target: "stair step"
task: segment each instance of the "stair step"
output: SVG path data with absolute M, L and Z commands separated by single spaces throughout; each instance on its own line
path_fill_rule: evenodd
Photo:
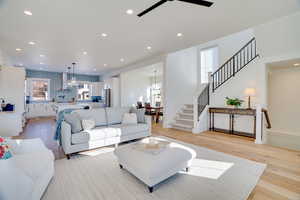
M 193 109 L 194 105 L 192 104 L 185 104 L 185 107 L 188 108 Z
M 193 122 L 193 119 L 188 119 L 179 117 L 177 118 L 176 119 L 176 120 L 181 121 L 189 122 Z
M 189 109 L 183 108 L 182 111 L 182 113 L 191 113 L 192 114 L 193 113 L 193 109 Z
M 176 122 L 177 123 L 185 125 L 193 126 L 194 125 L 194 121 L 189 119 L 181 119 L 183 118 L 179 119 L 181 118 L 175 120 Z
M 172 126 L 172 128 L 185 131 L 191 132 L 193 128 L 193 126 L 186 125 L 177 123 L 173 123 Z
M 194 113 L 178 113 L 178 117 L 182 119 L 188 119 L 193 120 L 194 115 L 192 114 Z

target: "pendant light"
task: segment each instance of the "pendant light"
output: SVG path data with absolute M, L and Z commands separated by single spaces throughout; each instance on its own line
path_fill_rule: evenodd
M 153 89 L 156 90 L 160 90 L 159 86 L 158 88 L 157 79 L 157 71 L 155 68 L 154 73 L 154 85 Z
M 76 83 L 75 72 L 75 67 L 76 63 L 72 63 L 73 68 L 72 79 L 71 80 L 72 84 L 75 84 Z

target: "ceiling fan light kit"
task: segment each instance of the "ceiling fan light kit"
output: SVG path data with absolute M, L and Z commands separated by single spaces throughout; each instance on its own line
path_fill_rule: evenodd
M 187 2 L 185 3 L 190 3 L 198 5 L 207 7 L 211 7 L 213 4 L 213 2 L 202 0 L 176 0 L 178 1 Z M 143 11 L 136 16 L 141 17 L 151 11 L 165 3 L 169 1 L 175 1 L 173 0 L 160 0 L 160 1 L 156 3 L 150 7 Z

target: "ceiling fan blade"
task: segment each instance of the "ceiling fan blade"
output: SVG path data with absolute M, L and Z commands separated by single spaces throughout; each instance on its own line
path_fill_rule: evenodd
M 169 0 L 162 0 L 158 2 L 142 12 L 137 15 L 140 17 L 144 15 L 154 9 L 163 4 L 167 2 Z
M 210 7 L 213 5 L 213 2 L 211 2 L 203 0 L 177 0 L 180 1 L 190 3 L 191 3 L 203 6 Z

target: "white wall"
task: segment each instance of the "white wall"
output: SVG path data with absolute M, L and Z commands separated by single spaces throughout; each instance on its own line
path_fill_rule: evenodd
M 0 135 L 4 136 L 8 136 L 17 135 L 22 131 L 22 115 L 24 112 L 24 102 L 25 80 L 25 72 L 24 68 L 8 67 L 2 67 L 0 73 L 0 97 L 5 99 L 7 103 L 15 104 L 15 113 L 0 113 Z
M 298 121 L 300 110 L 300 92 L 298 92 L 300 87 L 300 67 L 288 67 L 284 68 L 274 69 L 269 72 L 268 103 L 269 114 L 272 121 L 272 129 L 268 132 L 271 134 L 270 137 L 269 142 L 276 145 L 288 147 L 293 149 L 300 150 L 300 132 L 299 119 Z M 276 140 L 276 136 L 287 136 L 283 141 L 281 138 L 281 144 Z
M 177 113 L 181 108 L 185 104 L 192 104 L 194 94 L 197 88 L 198 73 L 197 64 L 197 50 L 196 46 L 191 48 L 187 49 L 170 54 L 167 56 L 164 74 L 165 79 L 164 80 L 165 93 L 164 94 L 164 127 L 169 127 Z
M 137 101 L 148 102 L 150 102 L 150 93 L 151 81 L 150 77 L 145 74 L 140 70 L 142 69 L 135 69 L 137 70 L 132 70 L 127 72 L 121 73 L 120 77 L 121 85 L 120 83 L 121 89 L 121 105 L 124 106 L 129 106 L 136 105 Z
M 265 57 L 281 56 L 285 54 L 289 54 L 295 52 L 300 52 L 300 12 L 275 20 L 269 23 L 258 26 L 254 28 L 255 36 L 257 40 L 257 44 L 259 48 L 259 52 L 262 57 L 267 58 Z
M 9 58 L 8 57 L 0 48 L 0 65 L 11 66 L 12 65 Z
M 219 66 L 216 67 L 218 68 L 237 52 L 248 42 L 254 37 L 254 30 L 252 29 L 248 29 L 243 31 L 230 35 L 202 44 L 198 46 L 199 50 L 204 49 L 211 47 L 217 46 L 219 50 Z
M 118 68 L 105 72 L 102 73 L 100 77 L 101 77 L 102 81 L 103 80 L 110 78 L 114 76 L 117 76 L 122 73 L 136 69 L 143 68 L 147 66 L 153 65 L 159 63 L 164 63 L 166 58 L 165 55 L 160 55 L 142 61 L 130 64 L 124 67 Z

